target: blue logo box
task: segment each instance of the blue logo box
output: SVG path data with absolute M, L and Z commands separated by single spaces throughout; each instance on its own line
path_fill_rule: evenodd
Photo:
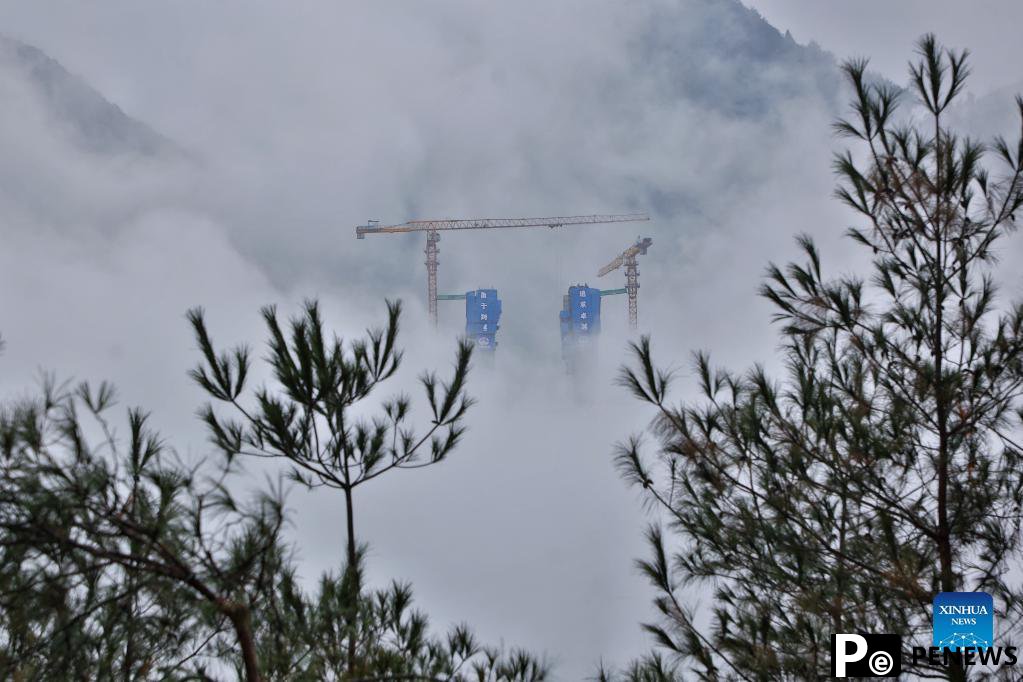
M 992 596 L 983 592 L 942 592 L 933 599 L 933 646 L 955 650 L 965 647 L 984 648 L 994 646 L 994 609 Z

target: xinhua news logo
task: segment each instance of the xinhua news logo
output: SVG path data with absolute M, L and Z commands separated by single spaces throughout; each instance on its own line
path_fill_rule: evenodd
M 932 604 L 933 639 L 931 648 L 913 647 L 912 656 L 914 665 L 926 663 L 931 666 L 951 667 L 990 666 L 1013 666 L 1017 664 L 1016 648 L 1011 646 L 994 646 L 994 605 L 992 596 L 983 592 L 942 592 L 935 597 Z
M 897 677 L 901 672 L 902 649 L 901 644 L 902 636 L 895 634 L 840 634 L 831 635 L 831 644 L 832 676 L 837 678 L 854 677 Z
M 992 595 L 982 592 L 943 592 L 934 597 L 933 604 L 933 647 L 953 649 L 967 647 L 988 648 L 993 646 L 994 634 L 994 608 Z

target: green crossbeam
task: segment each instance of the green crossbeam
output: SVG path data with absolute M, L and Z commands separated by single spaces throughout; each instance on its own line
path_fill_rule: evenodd
M 627 293 L 627 289 L 623 288 L 617 289 L 600 290 L 600 296 L 614 295 L 618 295 Z

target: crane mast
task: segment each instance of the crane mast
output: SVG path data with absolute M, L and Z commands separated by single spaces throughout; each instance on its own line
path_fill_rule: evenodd
M 367 234 L 388 234 L 418 232 L 426 232 L 427 297 L 430 320 L 435 326 L 437 321 L 437 277 L 440 231 L 514 228 L 527 227 L 543 227 L 554 228 L 572 225 L 617 223 L 624 222 L 649 221 L 649 216 L 643 212 L 629 214 L 598 214 L 590 215 L 520 218 L 483 218 L 428 220 L 412 220 L 405 223 L 393 225 L 381 225 L 374 223 L 356 226 L 356 237 L 363 240 Z
M 437 270 L 439 262 L 437 256 L 439 250 L 436 244 L 441 240 L 437 230 L 433 229 L 428 231 L 426 237 L 426 246 L 425 250 L 426 258 L 428 294 L 428 308 L 429 318 L 434 325 L 436 325 L 438 316 L 437 303 Z
M 601 277 L 624 266 L 626 278 L 626 284 L 625 289 L 628 296 L 628 312 L 630 328 L 634 330 L 638 327 L 638 294 L 639 284 L 638 277 L 639 273 L 637 255 L 645 255 L 652 242 L 652 238 L 641 238 L 635 243 L 598 271 L 597 276 Z

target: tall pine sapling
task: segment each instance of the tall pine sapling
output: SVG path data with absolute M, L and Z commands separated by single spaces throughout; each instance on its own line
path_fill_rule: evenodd
M 214 443 L 230 460 L 240 455 L 286 459 L 293 479 L 309 488 L 326 487 L 342 491 L 346 507 L 345 566 L 349 605 L 357 604 L 361 586 L 353 495 L 358 487 L 391 470 L 420 468 L 440 462 L 454 449 L 464 431 L 464 417 L 472 402 L 464 390 L 473 348 L 466 342 L 459 343 L 452 379 L 443 383 L 432 372 L 420 376 L 430 414 L 425 430 L 418 435 L 411 425 L 411 399 L 404 394 L 383 401 L 378 415 L 370 419 L 352 417 L 351 410 L 398 370 L 403 354 L 396 348 L 401 302 L 389 302 L 387 327 L 367 331 L 365 338 L 346 343 L 325 331 L 318 304 L 308 301 L 301 316 L 294 318 L 284 329 L 273 306 L 262 309 L 269 334 L 267 362 L 277 385 L 248 390 L 247 383 L 251 363 L 249 350 L 243 346 L 219 354 L 213 345 L 201 309 L 190 310 L 189 316 L 203 360 L 190 374 L 215 402 L 235 414 L 227 418 L 210 404 L 201 411 Z M 353 673 L 357 665 L 357 613 L 349 612 L 348 669 Z

